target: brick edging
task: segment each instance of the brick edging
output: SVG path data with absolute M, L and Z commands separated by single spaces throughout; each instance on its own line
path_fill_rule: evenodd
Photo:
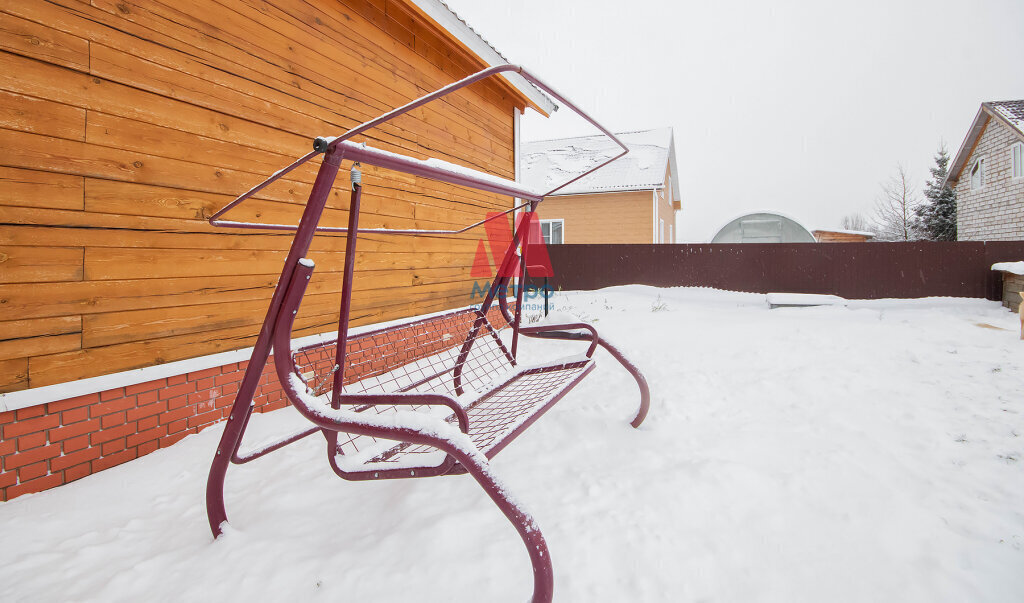
M 0 500 L 9 500 L 23 494 L 37 492 L 70 482 L 168 446 L 223 419 L 232 403 L 247 362 L 243 362 L 155 380 L 0 414 L 0 455 L 3 465 L 0 475 Z
M 227 417 L 248 363 L 243 361 L 11 411 L 0 413 L 0 501 L 53 488 L 173 445 L 185 437 L 218 423 Z M 254 401 L 256 412 L 267 412 L 286 407 L 289 403 L 276 377 L 272 356 L 261 375 Z M 504 324 L 494 308 L 489 317 L 495 325 Z M 358 344 L 367 353 L 364 340 Z

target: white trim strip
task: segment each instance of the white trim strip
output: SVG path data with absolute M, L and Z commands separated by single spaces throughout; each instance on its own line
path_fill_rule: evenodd
M 514 170 L 514 180 L 518 183 L 522 183 L 522 174 L 521 163 L 522 153 L 521 146 L 522 128 L 521 121 L 522 113 L 517 107 L 513 107 L 513 116 Z M 522 202 L 520 198 L 514 198 L 514 206 L 518 206 Z
M 45 404 L 159 379 L 198 371 L 246 360 L 251 356 L 252 347 L 234 351 L 226 352 L 89 378 L 63 383 L 0 394 L 0 413 Z
M 57 384 L 0 394 L 0 413 L 31 407 L 151 381 L 180 375 L 249 360 L 254 347 L 246 348 L 193 358 Z M 450 313 L 461 308 L 454 308 L 422 315 L 355 327 L 349 330 L 350 337 L 370 331 Z M 293 339 L 293 349 L 313 343 L 335 339 L 336 333 L 332 331 Z
M 652 242 L 657 244 L 658 240 L 657 238 L 658 226 L 658 197 L 657 188 L 652 189 Z

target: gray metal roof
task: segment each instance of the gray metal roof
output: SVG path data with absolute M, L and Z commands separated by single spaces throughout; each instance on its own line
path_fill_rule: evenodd
M 672 164 L 672 173 L 676 175 L 673 134 L 672 127 L 649 130 L 615 133 L 629 149 L 628 154 L 580 180 L 558 191 L 558 195 L 634 190 L 647 190 L 664 186 L 667 168 Z M 617 154 L 620 148 L 604 135 L 594 135 L 523 143 L 522 180 L 528 187 L 548 190 Z M 679 200 L 678 175 L 672 181 L 673 198 Z

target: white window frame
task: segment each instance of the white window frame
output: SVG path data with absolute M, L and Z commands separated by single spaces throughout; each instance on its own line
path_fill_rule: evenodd
M 661 244 L 665 243 L 665 220 L 660 218 L 659 219 L 659 238 L 658 243 Z
M 1020 142 L 1016 142 L 1010 146 L 1011 179 L 1019 179 L 1024 178 L 1024 143 Z M 1016 152 L 1016 163 L 1014 155 Z
M 674 238 L 674 228 L 672 224 L 669 224 L 669 238 L 668 243 L 674 244 L 675 243 Z
M 985 157 L 979 157 L 972 165 L 969 174 L 970 191 L 974 191 L 983 189 L 985 185 Z M 975 168 L 978 168 L 979 172 L 979 177 L 980 183 L 976 188 L 974 185 L 974 181 L 973 177 Z
M 554 242 L 545 242 L 545 244 L 565 244 L 565 232 L 564 219 L 540 219 L 539 222 L 541 226 L 541 231 L 543 236 L 543 226 L 545 223 L 550 224 L 555 223 L 559 223 L 561 230 L 561 241 L 556 243 Z

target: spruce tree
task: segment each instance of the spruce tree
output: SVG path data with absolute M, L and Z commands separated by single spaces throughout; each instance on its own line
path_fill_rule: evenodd
M 948 172 L 949 157 L 945 144 L 941 144 L 935 158 L 936 166 L 929 169 L 932 177 L 926 184 L 923 193 L 927 201 L 915 210 L 928 239 L 942 241 L 957 241 L 957 218 L 956 193 L 947 185 L 943 187 L 943 182 Z

